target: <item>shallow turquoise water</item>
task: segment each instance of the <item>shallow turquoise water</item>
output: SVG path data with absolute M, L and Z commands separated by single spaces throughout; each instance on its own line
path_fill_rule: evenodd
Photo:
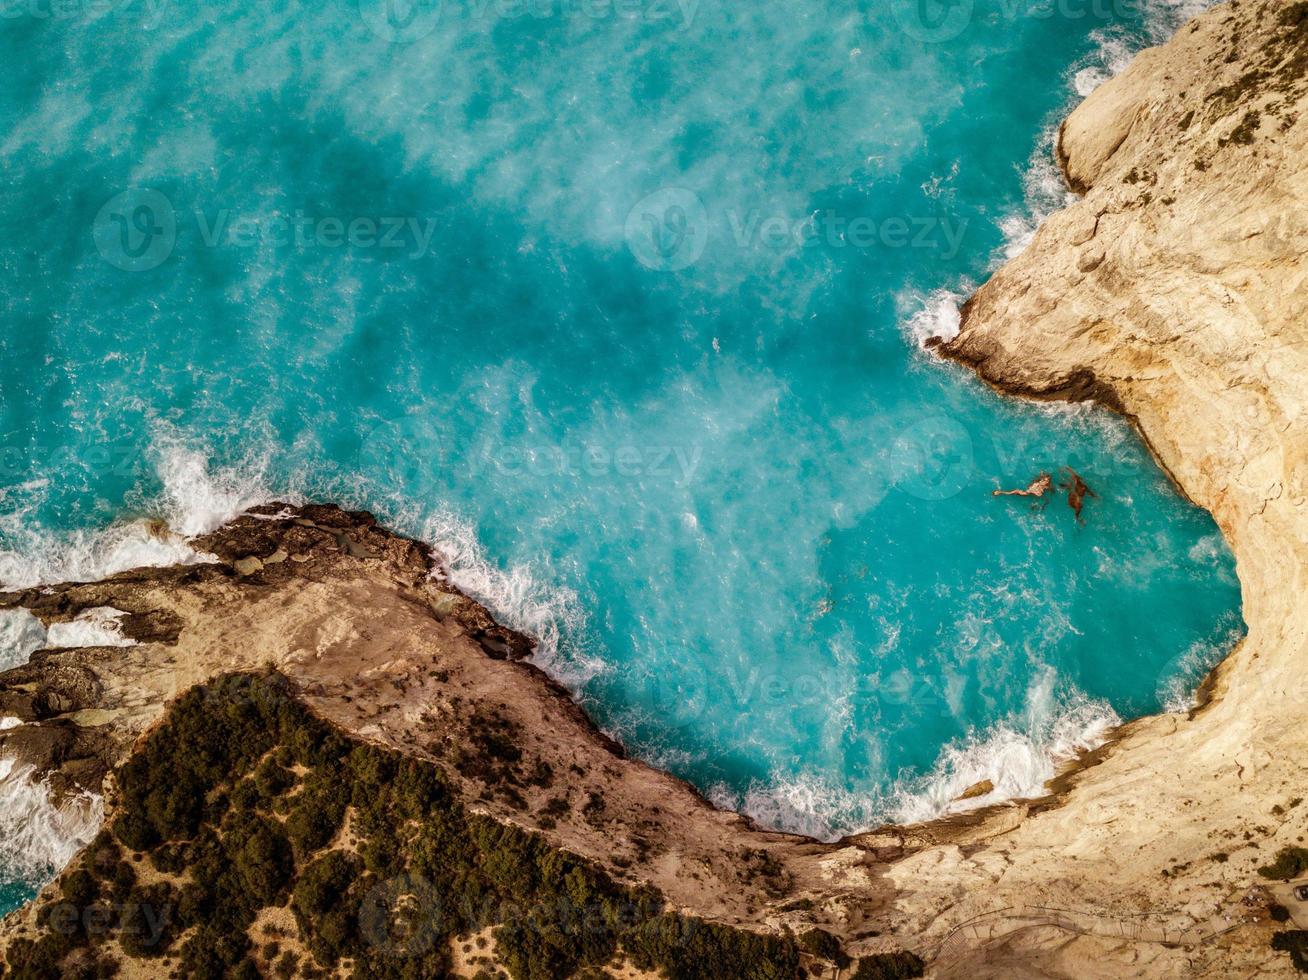
M 1050 124 L 1126 51 L 1175 24 L 1177 8 L 1061 4 L 1049 17 L 1009 0 L 965 2 L 938 23 L 908 2 L 449 4 L 392 17 L 364 5 L 86 5 L 70 15 L 9 17 L 0 28 L 9 82 L 0 93 L 0 265 L 4 270 L 0 379 L 0 578 L 9 584 L 96 572 L 140 555 L 122 521 L 158 512 L 192 533 L 262 495 L 295 493 L 363 506 L 446 549 L 454 579 L 541 640 L 539 659 L 633 750 L 773 825 L 831 836 L 884 820 L 932 816 L 970 783 L 992 777 L 1002 794 L 1036 792 L 1058 754 L 1091 743 L 1113 720 L 1181 704 L 1241 628 L 1232 560 L 1209 517 L 1180 499 L 1123 424 L 1100 413 L 1010 404 L 919 351 L 914 338 L 948 326 L 955 301 L 1063 199 L 1046 160 Z M 1063 499 L 1040 511 L 988 491 L 1072 464 L 1096 492 L 1079 527 Z

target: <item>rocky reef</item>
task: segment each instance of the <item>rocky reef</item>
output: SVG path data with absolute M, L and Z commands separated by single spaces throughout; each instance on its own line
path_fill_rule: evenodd
M 16 975 L 260 975 L 454 976 L 889 977 L 1047 978 L 1288 976 L 1308 966 L 1308 944 L 1271 882 L 1308 871 L 1308 730 L 1303 695 L 1308 629 L 1308 3 L 1241 0 L 1213 8 L 1097 90 L 1061 127 L 1057 156 L 1080 201 L 1046 221 L 1032 243 L 965 304 L 959 333 L 930 345 L 1010 395 L 1098 402 L 1130 417 L 1183 492 L 1214 515 L 1237 556 L 1248 636 L 1206 683 L 1194 711 L 1135 720 L 1056 779 L 1046 795 L 920 826 L 889 827 L 831 844 L 765 831 L 707 804 L 690 786 L 625 756 L 528 657 L 532 646 L 446 582 L 437 553 L 380 528 L 370 516 L 323 506 L 262 506 L 192 545 L 212 561 L 0 596 L 0 607 L 28 609 L 48 627 L 108 608 L 129 645 L 47 649 L 0 677 L 0 713 L 22 723 L 0 730 L 0 756 L 32 768 L 59 801 L 87 792 L 105 795 L 105 831 L 31 905 L 3 921 L 0 948 Z M 455 898 L 458 911 L 430 916 L 434 894 Z M 559 895 L 599 916 L 562 916 Z
M 917 960 L 868 922 L 892 894 L 873 882 L 874 851 L 833 859 L 829 846 L 756 829 L 743 817 L 716 810 L 675 778 L 630 759 L 591 723 L 566 692 L 525 659 L 532 645 L 444 581 L 438 556 L 422 544 L 390 534 L 367 515 L 324 506 L 267 505 L 192 543 L 213 562 L 123 573 L 101 582 L 38 588 L 5 596 L 0 605 L 25 608 L 50 626 L 105 608 L 119 611 L 118 628 L 131 645 L 47 649 L 0 677 L 0 706 L 25 723 L 0 733 L 0 754 L 43 774 L 56 797 L 105 793 L 107 835 L 103 835 L 31 906 L 5 920 L 5 956 L 21 975 L 56 976 L 69 967 L 222 976 L 227 969 L 271 971 L 282 960 L 298 975 L 330 974 L 345 959 L 359 976 L 473 975 L 488 964 L 505 963 L 517 977 L 558 976 L 623 958 L 679 976 L 721 976 L 722 956 L 757 965 L 740 976 L 791 977 L 800 966 L 802 937 L 830 923 L 842 962 L 851 949 L 870 964 Z M 555 953 L 513 940 L 525 926 L 503 908 L 518 900 L 559 913 L 539 889 L 530 894 L 499 879 L 508 858 L 493 849 L 460 870 L 460 907 L 473 902 L 477 914 L 442 918 L 439 947 L 372 949 L 357 929 L 361 898 L 399 876 L 439 877 L 406 842 L 394 812 L 437 811 L 433 802 L 394 801 L 382 814 L 367 810 L 390 784 L 350 769 L 355 745 L 386 770 L 421 763 L 446 814 L 470 840 L 494 827 L 513 841 L 513 873 L 538 884 L 547 864 L 560 897 L 576 906 L 569 924 L 591 938 L 590 914 L 612 924 L 587 956 L 553 967 Z M 338 850 L 364 854 L 327 909 L 355 931 L 332 943 L 296 925 L 292 901 L 305 875 Z M 256 817 L 275 831 L 258 844 L 280 870 L 235 924 L 221 918 L 224 867 L 238 858 L 230 846 Z M 243 807 L 233 803 L 285 747 L 343 739 L 330 759 L 286 753 L 277 789 Z M 693 932 L 696 968 L 642 953 L 630 928 Z M 826 892 L 837 869 L 857 886 L 858 906 L 835 921 L 803 895 Z M 179 930 L 142 945 L 136 933 L 151 930 L 138 906 L 149 907 Z M 478 961 L 462 971 L 454 931 L 480 934 Z M 404 851 L 378 866 L 366 858 L 367 843 Z M 570 947 L 585 937 L 553 922 L 555 946 Z M 102 908 L 107 926 L 88 938 L 85 910 Z M 136 871 L 131 883 L 116 888 L 112 874 L 123 863 Z M 296 824 L 324 820 L 322 832 L 303 841 Z M 231 955 L 216 962 L 200 954 L 215 943 Z M 204 880 L 186 877 L 198 861 Z M 61 916 L 81 925 L 60 931 Z M 295 804 L 307 792 L 308 813 Z

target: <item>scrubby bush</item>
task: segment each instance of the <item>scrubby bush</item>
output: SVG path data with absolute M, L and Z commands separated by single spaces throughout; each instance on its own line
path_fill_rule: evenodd
M 1278 880 L 1288 880 L 1302 876 L 1308 871 L 1308 849 L 1295 846 L 1290 846 L 1281 849 L 1277 854 L 1272 864 L 1260 867 L 1257 872 L 1264 878 Z
M 899 951 L 892 953 L 876 954 L 860 958 L 852 980 L 908 980 L 924 976 L 925 964 L 921 958 L 909 951 Z
M 1272 947 L 1276 950 L 1289 953 L 1293 965 L 1299 973 L 1308 973 L 1308 931 L 1298 930 L 1291 930 L 1274 934 L 1272 941 Z
M 706 980 L 710 978 L 729 976 L 746 980 L 791 980 L 800 974 L 798 948 L 790 940 L 738 930 L 671 913 L 647 920 L 623 938 L 623 946 L 640 969 L 665 971 L 670 980 Z
M 176 945 L 175 936 L 186 933 L 177 971 L 188 978 L 254 977 L 249 930 L 262 909 L 289 903 L 312 961 L 284 950 L 271 970 L 277 976 L 333 975 L 347 962 L 355 980 L 416 980 L 448 974 L 450 940 L 492 926 L 496 955 L 515 980 L 549 980 L 582 972 L 595 977 L 621 946 L 638 966 L 677 980 L 797 980 L 800 950 L 792 938 L 761 935 L 666 912 L 656 891 L 619 885 L 597 867 L 523 830 L 465 810 L 434 765 L 347 738 L 310 713 L 277 674 L 234 675 L 186 693 L 118 771 L 119 805 L 112 835 L 103 833 L 61 885 L 65 899 L 79 905 L 106 897 L 128 906 L 120 946 L 128 957 L 154 956 Z M 7 965 L 24 977 L 66 976 L 75 950 L 85 963 L 96 963 L 94 948 L 104 937 L 48 931 L 35 941 L 12 944 Z M 181 879 L 141 888 L 122 850 L 147 853 L 155 867 Z M 501 743 L 505 726 L 488 723 L 480 734 L 502 774 L 520 760 Z M 341 829 L 348 808 L 358 855 L 329 849 Z M 764 852 L 747 856 L 748 873 L 766 878 L 778 871 Z M 148 931 L 144 909 L 167 905 L 172 912 L 163 928 Z M 805 939 L 829 959 L 843 954 L 832 936 Z
M 801 936 L 799 942 L 800 948 L 810 954 L 833 963 L 842 970 L 849 965 L 851 961 L 850 957 L 845 953 L 839 941 L 831 933 L 819 928 L 815 928 L 808 931 Z

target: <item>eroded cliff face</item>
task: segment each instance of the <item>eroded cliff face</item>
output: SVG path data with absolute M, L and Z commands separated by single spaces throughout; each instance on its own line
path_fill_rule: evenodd
M 1036 815 L 968 857 L 944 848 L 925 852 L 895 868 L 905 912 L 929 892 L 916 882 L 930 873 L 955 876 L 986 896 L 963 901 L 972 908 L 1020 900 L 1107 911 L 1179 910 L 1196 923 L 1215 912 L 1239 918 L 1243 892 L 1258 880 L 1253 872 L 1279 845 L 1301 843 L 1308 816 L 1294 801 L 1307 795 L 1308 731 L 1303 682 L 1308 670 L 1308 189 L 1308 4 L 1244 0 L 1212 9 L 1094 93 L 1063 125 L 1057 151 L 1070 183 L 1086 197 L 1047 221 L 1027 251 L 1003 267 L 964 307 L 960 334 L 940 348 L 1003 391 L 1037 397 L 1099 400 L 1130 415 L 1183 492 L 1213 513 L 1237 556 L 1249 635 L 1206 686 L 1207 705 L 1188 718 L 1170 715 L 1129 724 L 1099 764 L 1076 775 L 1059 808 Z M 1288 960 L 1269 963 L 1240 931 L 1192 951 L 1151 952 L 1152 965 L 1132 967 L 1144 946 L 1126 941 L 1114 952 L 1100 940 L 1079 939 L 1035 964 L 1053 974 L 1077 975 L 1078 947 L 1094 948 L 1095 966 L 1079 975 L 1243 975 L 1257 968 L 1288 970 Z M 927 934 L 936 931 L 924 908 L 920 923 Z
M 718 923 L 774 934 L 784 922 L 799 931 L 828 924 L 854 953 L 891 953 L 903 948 L 887 931 L 891 887 L 877 881 L 877 852 L 855 848 L 842 855 L 808 839 L 756 830 L 744 817 L 714 809 L 685 783 L 625 756 L 620 746 L 597 729 L 564 690 L 523 658 L 532 650 L 528 639 L 495 623 L 484 608 L 444 581 L 439 557 L 425 546 L 385 531 L 370 516 L 329 507 L 267 505 L 190 544 L 215 560 L 201 564 L 127 572 L 97 583 L 43 587 L 0 597 L 0 608 L 26 608 L 48 627 L 105 608 L 120 611 L 119 626 L 132 645 L 38 650 L 28 664 L 0 674 L 0 711 L 25 723 L 0 732 L 0 756 L 37 768 L 56 795 L 105 792 L 107 824 L 120 812 L 111 770 L 133 757 L 174 699 L 212 678 L 235 671 L 276 670 L 308 709 L 345 734 L 438 766 L 463 808 L 543 835 L 550 845 L 590 861 L 623 885 L 653 886 L 672 908 Z M 49 935 L 38 909 L 59 902 L 67 872 L 35 904 L 10 916 L 0 930 L 0 955 L 12 957 L 15 940 Z M 156 976 L 160 960 L 126 954 L 112 928 L 98 943 L 130 975 Z M 281 947 L 302 949 L 288 914 L 275 916 Z M 269 938 L 256 932 L 249 937 L 257 951 Z M 835 889 L 854 897 L 828 903 Z M 164 965 L 178 966 L 176 948 Z M 486 957 L 496 948 L 482 936 Z
M 622 882 L 654 884 L 674 906 L 717 921 L 764 930 L 827 928 L 853 955 L 912 948 L 942 977 L 1207 977 L 1291 975 L 1290 959 L 1268 945 L 1275 929 L 1255 869 L 1308 833 L 1308 706 L 1308 209 L 1308 4 L 1242 0 L 1204 15 L 1097 91 L 1064 124 L 1059 159 L 1084 199 L 1048 220 L 1027 251 L 1000 270 L 966 306 L 959 335 L 937 346 L 1002 390 L 1035 398 L 1093 398 L 1131 415 L 1181 489 L 1214 514 L 1238 557 L 1249 636 L 1208 683 L 1202 710 L 1135 721 L 1051 787 L 1050 795 L 924 826 L 884 829 L 832 845 L 757 831 L 744 818 L 715 811 L 683 783 L 622 756 L 555 684 L 521 659 L 528 644 L 439 579 L 439 555 L 335 508 L 265 509 L 194 544 L 219 559 L 212 564 L 128 573 L 104 583 L 40 589 L 3 599 L 54 623 L 109 605 L 137 645 L 44 652 L 0 678 L 0 710 L 27 723 L 0 734 L 0 750 L 50 772 L 56 791 L 98 787 L 177 694 L 219 672 L 277 667 L 317 715 L 356 737 L 439 764 L 469 808 L 544 834 L 550 843 L 597 862 Z M 0 943 L 35 925 L 27 912 L 7 919 Z

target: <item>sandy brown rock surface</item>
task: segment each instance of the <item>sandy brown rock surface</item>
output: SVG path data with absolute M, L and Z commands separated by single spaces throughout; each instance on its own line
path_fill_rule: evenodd
M 381 530 L 371 517 L 326 506 L 297 508 L 269 504 L 192 544 L 219 559 L 214 563 L 122 573 L 102 582 L 39 588 L 2 597 L 0 606 L 25 607 L 48 625 L 104 606 L 123 611 L 122 629 L 137 645 L 39 651 L 28 665 L 0 674 L 0 699 L 31 722 L 0 734 L 0 756 L 15 757 L 48 773 L 55 792 L 103 791 L 105 773 L 128 756 L 136 739 L 162 717 L 169 700 L 213 675 L 273 666 L 291 679 L 313 710 L 345 731 L 439 764 L 473 809 L 545 834 L 551 843 L 598 862 L 620 880 L 652 883 L 673 905 L 715 920 L 770 930 L 780 922 L 827 923 L 870 952 L 898 947 L 869 922 L 888 907 L 890 888 L 876 883 L 875 852 L 854 848 L 842 854 L 803 838 L 758 831 L 739 815 L 716 810 L 679 779 L 625 758 L 620 746 L 602 734 L 562 689 L 526 660 L 530 641 L 495 623 L 484 608 L 441 582 L 439 558 L 424 546 Z M 834 887 L 855 897 L 827 908 L 782 910 L 804 895 L 830 896 Z
M 1096 91 L 1063 125 L 1058 154 L 1070 181 L 1086 197 L 1047 221 L 1027 251 L 1004 267 L 965 306 L 960 334 L 943 348 L 1001 390 L 1039 397 L 1099 400 L 1133 417 L 1159 459 L 1186 494 L 1213 513 L 1237 557 L 1249 635 L 1208 684 L 1206 706 L 1188 718 L 1170 715 L 1129 724 L 1099 764 L 1077 775 L 1059 807 L 1027 820 L 974 854 L 927 851 L 897 866 L 892 877 L 909 893 L 931 868 L 987 895 L 961 903 L 973 909 L 1018 898 L 1071 908 L 1126 911 L 1177 909 L 1177 923 L 1238 914 L 1238 900 L 1276 846 L 1301 842 L 1308 816 L 1291 802 L 1308 794 L 1304 685 L 1308 667 L 1308 171 L 1308 4 L 1243 2 L 1216 7 Z M 1156 954 L 1145 964 L 1138 943 L 1094 953 L 1095 968 L 1076 967 L 1079 942 L 1050 953 L 1036 975 L 1242 976 L 1289 969 L 1237 933 L 1214 944 Z M 919 920 L 928 935 L 937 929 L 927 902 Z

